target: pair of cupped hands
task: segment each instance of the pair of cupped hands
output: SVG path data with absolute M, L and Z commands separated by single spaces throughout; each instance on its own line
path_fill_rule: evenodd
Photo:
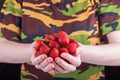
M 70 54 L 65 52 L 61 53 L 59 57 L 56 57 L 54 60 L 53 58 L 48 56 L 45 54 L 40 55 L 36 57 L 35 58 L 34 54 L 32 55 L 31 60 L 32 64 L 38 69 L 40 69 L 44 72 L 48 72 L 49 74 L 53 75 L 57 73 L 68 73 L 76 70 L 77 67 L 81 65 L 81 60 L 80 56 L 81 58 L 80 52 L 81 54 L 81 45 L 79 42 L 79 46 L 77 48 L 74 56 Z M 35 41 L 32 45 L 32 48 L 35 53 L 35 43 L 36 45 Z

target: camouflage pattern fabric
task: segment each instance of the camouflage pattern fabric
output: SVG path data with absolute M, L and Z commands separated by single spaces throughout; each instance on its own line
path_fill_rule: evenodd
M 120 30 L 120 1 L 118 0 L 6 0 L 6 1 L 2 9 L 0 14 L 2 17 L 1 16 L 0 29 L 0 36 L 5 38 L 23 43 L 30 43 L 38 39 L 40 39 L 44 38 L 45 34 L 52 34 L 58 32 L 62 30 L 67 32 L 69 35 L 69 37 L 71 37 L 75 39 L 79 42 L 86 45 L 98 45 L 102 44 L 101 38 L 102 38 L 111 31 Z M 64 74 L 57 74 L 53 76 L 52 76 L 47 73 L 41 72 L 43 71 L 36 69 L 30 62 L 28 63 L 24 63 L 21 68 L 21 80 L 105 80 L 104 78 L 105 76 L 103 72 L 104 72 L 104 66 L 90 64 L 84 63 L 80 66 L 78 67 L 76 71 Z

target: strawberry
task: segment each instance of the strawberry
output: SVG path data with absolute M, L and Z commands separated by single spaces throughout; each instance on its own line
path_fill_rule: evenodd
M 59 43 L 62 44 L 66 45 L 69 44 L 69 38 L 67 37 L 62 37 L 58 38 Z
M 69 39 L 70 43 L 74 42 L 72 43 L 76 43 L 77 47 L 79 46 L 78 42 L 74 39 L 71 38 Z
M 39 52 L 40 51 L 36 51 L 34 55 L 36 57 L 40 55 Z
M 60 54 L 61 53 L 65 52 L 68 53 L 68 49 L 64 47 L 63 47 L 59 49 Z
M 70 54 L 74 55 L 77 47 L 76 43 L 71 43 L 67 45 L 67 48 Z
M 56 41 L 50 41 L 49 43 L 49 47 L 52 48 L 58 48 L 59 47 L 59 43 Z
M 53 35 L 47 34 L 46 33 L 44 40 L 45 38 L 45 41 L 49 40 L 47 41 L 54 40 L 55 40 L 55 37 Z
M 58 37 L 58 34 L 56 33 L 54 33 L 53 36 L 55 39 L 55 41 Z
M 38 51 L 40 47 L 44 42 L 43 40 L 37 40 L 36 42 L 35 49 Z
M 77 47 L 78 47 L 78 45 L 77 41 L 76 41 L 73 39 L 68 37 L 67 33 L 63 31 L 61 31 L 57 33 L 52 34 L 54 35 L 48 34 L 46 34 L 44 39 L 42 40 L 40 40 L 36 41 L 36 43 L 35 50 L 36 48 L 35 56 L 37 56 L 41 54 L 46 54 L 54 59 L 57 57 L 59 57 L 60 53 L 66 52 L 67 53 L 71 53 L 69 54 L 74 55 Z
M 57 57 L 59 57 L 59 52 L 57 48 L 53 48 L 50 53 L 49 56 L 53 58 L 54 59 Z
M 58 32 L 58 36 L 61 37 L 68 37 L 67 33 L 63 31 L 59 31 L 61 32 Z
M 48 54 L 50 52 L 50 48 L 45 44 L 43 44 L 40 46 L 39 53 L 40 54 Z
M 58 41 L 60 44 L 64 44 L 65 45 L 69 44 L 69 38 L 66 32 L 62 31 L 58 32 Z

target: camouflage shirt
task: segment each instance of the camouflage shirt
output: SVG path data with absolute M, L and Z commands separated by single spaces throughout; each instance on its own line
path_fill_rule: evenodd
M 1 11 L 0 16 L 1 14 L 0 25 L 0 36 L 6 38 L 10 40 L 19 42 L 24 43 L 30 43 L 38 39 L 40 39 L 44 38 L 45 34 L 51 34 L 56 33 L 62 30 L 67 32 L 69 35 L 69 37 L 71 37 L 75 39 L 79 42 L 86 45 L 99 45 L 103 43 L 101 40 L 102 39 L 111 31 L 120 30 L 120 1 L 118 0 L 6 0 Z M 52 76 L 47 73 L 41 72 L 43 71 L 36 69 L 30 62 L 28 63 L 24 63 L 21 68 L 21 80 L 104 80 L 105 74 L 104 76 L 103 70 L 104 72 L 104 66 L 90 64 L 84 63 L 80 66 L 78 67 L 76 71 L 64 74 L 57 74 L 53 76 Z

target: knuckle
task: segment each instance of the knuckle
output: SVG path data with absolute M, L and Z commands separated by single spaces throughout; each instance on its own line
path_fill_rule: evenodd
M 48 66 L 50 70 L 51 69 L 55 67 L 54 66 L 51 62 Z
M 82 63 L 77 63 L 76 66 L 80 66 L 81 64 Z
M 42 67 L 38 65 L 36 65 L 34 66 L 38 69 L 42 69 Z
M 73 67 L 71 71 L 75 71 L 76 69 L 76 67 L 74 67 L 74 69 Z
M 73 64 L 78 67 L 79 66 L 81 65 L 81 61 L 79 61 Z
M 63 68 L 67 71 L 71 70 L 71 68 L 69 67 L 65 67 Z

